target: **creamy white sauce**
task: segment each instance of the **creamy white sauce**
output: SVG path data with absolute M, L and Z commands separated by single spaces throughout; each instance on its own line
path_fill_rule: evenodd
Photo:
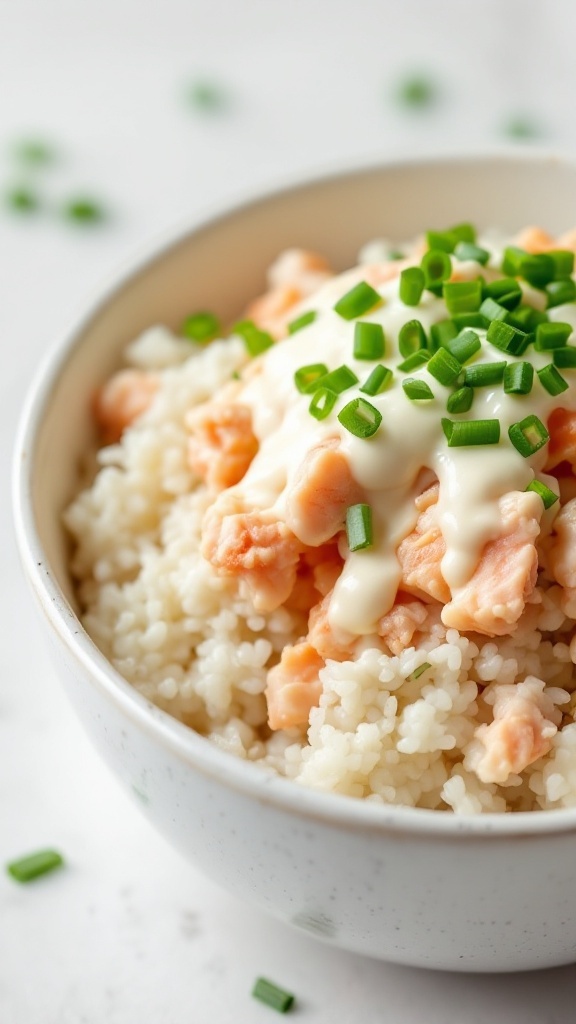
M 339 437 L 355 480 L 360 484 L 373 511 L 374 541 L 372 548 L 348 554 L 332 598 L 329 617 L 332 625 L 361 636 L 376 632 L 378 621 L 393 605 L 401 574 L 395 552 L 401 540 L 413 530 L 418 514 L 413 500 L 422 489 L 421 470 L 430 470 L 440 482 L 436 517 L 447 547 L 441 571 L 450 589 L 463 586 L 474 572 L 485 544 L 499 535 L 502 525 L 497 501 L 507 492 L 524 489 L 545 466 L 547 447 L 525 460 L 508 440 L 508 426 L 534 413 L 544 424 L 555 407 L 576 408 L 575 388 L 553 398 L 536 379 L 528 396 L 506 395 L 501 385 L 475 389 L 471 411 L 453 418 L 446 411 L 446 401 L 453 388 L 444 387 L 429 374 L 425 366 L 411 373 L 399 371 L 398 333 L 407 320 L 419 319 L 427 333 L 432 324 L 449 317 L 443 300 L 425 292 L 418 307 L 406 307 L 399 299 L 397 278 L 378 287 L 383 304 L 360 318 L 383 325 L 387 347 L 382 362 L 394 369 L 393 385 L 379 396 L 364 396 L 356 385 L 339 396 L 331 414 L 320 423 L 309 414 L 310 396 L 299 394 L 294 383 L 295 370 L 310 363 L 325 363 L 330 371 L 345 363 L 363 383 L 377 362 L 353 359 L 354 321 L 344 321 L 333 309 L 334 303 L 368 272 L 359 267 L 327 282 L 302 308 L 317 310 L 316 321 L 270 349 L 261 360 L 260 372 L 253 372 L 237 399 L 250 406 L 260 449 L 241 483 L 231 490 L 241 496 L 244 506 L 272 510 L 283 519 L 288 489 L 308 450 L 327 437 Z M 463 419 L 499 419 L 501 426 L 500 444 L 481 447 L 449 448 L 441 424 L 442 417 Z M 382 413 L 382 425 L 370 439 L 358 439 L 339 424 L 337 413 L 355 397 L 364 397 Z M 400 384 L 408 376 L 426 380 L 435 396 L 431 402 L 410 402 Z M 460 276 L 493 278 L 503 276 L 491 267 L 455 262 Z M 470 362 L 514 360 L 487 343 Z M 537 370 L 552 361 L 550 353 L 539 353 L 531 346 L 522 359 L 531 361 Z M 551 318 L 576 324 L 576 304 L 553 309 Z M 571 384 L 576 379 L 573 370 L 560 371 Z M 553 508 L 544 520 L 549 530 L 555 512 Z M 483 341 L 487 332 L 475 328 Z

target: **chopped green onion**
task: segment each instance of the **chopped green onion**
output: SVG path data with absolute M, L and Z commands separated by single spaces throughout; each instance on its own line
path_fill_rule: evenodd
M 506 361 L 494 362 L 480 363 L 464 368 L 464 381 L 465 385 L 475 388 L 480 387 L 491 386 L 502 382 L 506 366 Z
M 403 105 L 413 108 L 424 108 L 429 107 L 437 100 L 437 89 L 435 84 L 431 79 L 419 74 L 407 78 L 399 84 L 397 92 L 397 99 Z
M 535 330 L 538 324 L 548 322 L 548 315 L 544 312 L 527 305 L 521 305 L 511 312 L 507 321 L 511 325 L 529 333 Z
M 449 340 L 445 347 L 449 353 L 457 359 L 460 364 L 464 364 L 481 349 L 481 342 L 477 333 L 470 329 L 463 329 L 456 337 Z
M 500 422 L 496 419 L 470 420 L 454 422 L 443 417 L 441 422 L 449 447 L 479 446 L 497 444 L 500 439 Z
M 504 384 L 504 392 L 510 394 L 520 394 L 524 395 L 530 393 L 533 385 L 534 373 L 534 368 L 532 363 L 523 361 L 519 362 L 509 363 L 505 365 L 503 380 Z
M 454 254 L 459 261 L 473 261 L 485 266 L 489 262 L 490 252 L 482 248 L 471 242 L 461 241 L 456 246 L 454 250 Z
M 412 306 L 418 306 L 425 286 L 425 278 L 424 273 L 420 267 L 411 267 L 403 270 L 400 275 L 399 294 L 401 300 L 405 305 Z
M 17 881 L 21 883 L 26 883 L 63 865 L 64 861 L 62 856 L 56 851 L 51 849 L 46 849 L 31 854 L 12 862 L 7 865 L 7 872 Z
M 392 381 L 393 375 L 392 370 L 379 363 L 372 371 L 364 383 L 360 386 L 359 390 L 366 394 L 373 396 L 380 393 L 386 389 Z
M 415 352 L 421 349 L 425 349 L 427 345 L 427 338 L 423 327 L 419 320 L 414 319 L 404 324 L 400 330 L 398 338 L 398 347 L 401 355 L 406 358 Z
M 471 312 L 475 312 L 479 309 L 482 299 L 482 283 L 479 279 L 475 281 L 469 281 L 445 283 L 443 287 L 443 295 L 448 311 L 451 315 Z
M 573 331 L 572 324 L 561 322 L 547 322 L 538 325 L 536 329 L 535 342 L 534 346 L 537 351 L 546 351 L 564 347 Z
M 367 504 L 356 504 L 347 508 L 346 515 L 346 530 L 348 545 L 351 552 L 364 549 L 370 547 L 373 542 L 372 519 L 372 512 L 371 507 Z
M 402 383 L 402 387 L 407 397 L 413 401 L 429 400 L 434 398 L 434 394 L 428 384 L 423 380 L 416 378 L 406 378 Z
M 449 341 L 458 335 L 458 329 L 452 320 L 447 319 L 432 325 L 430 329 L 430 340 L 433 351 L 435 351 L 440 347 L 447 347 Z
M 525 489 L 525 491 L 534 491 L 540 496 L 543 502 L 545 511 L 558 501 L 559 495 L 555 494 L 553 491 L 540 481 L 535 478 Z
M 318 381 L 318 385 L 333 392 L 337 395 L 352 387 L 359 382 L 358 378 L 350 368 L 345 365 L 343 365 L 328 373 Z
M 547 252 L 548 257 L 552 259 L 554 263 L 555 273 L 555 280 L 568 277 L 574 272 L 575 255 L 573 251 L 569 250 L 551 250 Z
M 493 282 L 485 283 L 484 290 L 485 296 L 493 299 L 502 306 L 509 310 L 513 310 L 519 305 L 522 300 L 522 289 L 515 278 L 508 277 L 504 277 Z
M 413 353 L 402 362 L 397 365 L 398 369 L 403 372 L 412 372 L 428 362 L 431 354 L 429 350 L 423 349 Z
M 474 328 L 481 328 L 485 327 L 485 321 L 479 310 L 474 312 L 461 313 L 453 315 L 452 319 L 458 330 L 469 327 Z
M 23 163 L 36 166 L 45 166 L 53 162 L 55 158 L 55 152 L 53 148 L 43 141 L 30 139 L 31 140 L 23 140 L 15 145 L 13 152 L 16 158 Z
M 200 343 L 206 343 L 211 341 L 218 336 L 221 331 L 221 326 L 217 317 L 213 314 L 209 312 L 198 312 L 187 317 L 182 324 L 181 331 L 184 337 Z
M 566 347 L 555 349 L 552 356 L 554 365 L 563 368 L 569 369 L 576 368 L 576 347 L 570 346 L 566 346 Z
M 362 281 L 342 296 L 334 306 L 334 310 L 344 319 L 351 320 L 360 316 L 371 310 L 376 306 L 381 304 L 382 299 L 378 292 L 366 282 Z
M 256 981 L 252 990 L 252 996 L 267 1005 L 281 1013 L 285 1013 L 290 1010 L 294 1002 L 294 995 L 281 988 L 268 980 L 263 978 L 258 978 Z
M 337 399 L 335 392 L 323 387 L 319 387 L 314 393 L 309 408 L 309 413 L 316 419 L 320 421 L 325 419 L 333 409 Z
M 542 385 L 548 393 L 554 396 L 561 393 L 569 388 L 569 384 L 559 372 L 552 362 L 541 369 L 537 371 L 537 375 Z
M 380 324 L 360 321 L 355 324 L 353 350 L 354 358 L 361 360 L 375 360 L 384 356 L 385 341 L 383 328 Z
M 210 81 L 199 80 L 191 84 L 188 90 L 188 102 L 198 110 L 204 113 L 217 113 L 225 109 L 229 103 L 229 99 L 224 89 L 219 85 Z
M 518 140 L 522 140 L 533 139 L 541 135 L 541 127 L 531 118 L 524 115 L 511 117 L 503 127 L 503 133 L 511 138 Z
M 511 355 L 521 355 L 527 348 L 531 338 L 530 335 L 500 320 L 493 320 L 488 327 L 487 336 L 487 340 L 495 347 Z
M 452 393 L 449 397 L 447 403 L 447 411 L 452 414 L 468 412 L 472 405 L 474 394 L 473 389 L 467 386 L 463 386 Z
M 451 276 L 452 267 L 450 256 L 442 250 L 434 249 L 425 253 L 420 264 L 425 276 L 426 286 L 428 288 L 435 285 L 440 285 Z
M 484 320 L 485 325 L 489 325 L 491 322 L 496 321 L 507 322 L 509 315 L 509 310 L 491 297 L 486 297 L 480 307 L 480 312 Z
M 452 226 L 449 230 L 450 234 L 454 236 L 459 244 L 461 242 L 470 243 L 475 243 L 476 239 L 476 229 L 471 223 L 463 222 Z
M 452 253 L 457 243 L 456 235 L 449 230 L 440 232 L 438 231 L 430 230 L 426 232 L 426 243 L 429 250 L 439 250 L 449 254 Z
M 514 278 L 520 274 L 520 267 L 522 260 L 529 254 L 524 250 L 515 246 L 510 246 L 505 248 L 503 256 L 502 269 L 503 273 Z
M 548 298 L 547 307 L 550 308 L 572 302 L 576 301 L 576 282 L 570 278 L 553 281 L 548 284 L 545 289 Z
M 10 189 L 6 194 L 6 202 L 15 212 L 28 214 L 37 210 L 40 206 L 40 202 L 36 193 L 27 186 L 21 186 Z
M 529 415 L 521 421 L 515 423 L 510 426 L 508 431 L 509 437 L 513 445 L 524 458 L 527 458 L 534 454 L 547 443 L 549 439 L 549 435 L 544 425 L 536 415 Z
M 104 210 L 98 203 L 93 200 L 88 198 L 78 197 L 67 201 L 63 209 L 64 216 L 71 220 L 81 223 L 97 223 L 103 221 L 105 217 Z
M 238 334 L 244 341 L 246 349 L 251 357 L 256 357 L 269 348 L 274 344 L 274 339 L 266 332 L 260 329 L 251 320 L 243 320 L 234 325 L 233 329 L 233 333 Z
M 555 268 L 554 261 L 546 254 L 542 253 L 540 254 L 526 254 L 519 262 L 519 275 L 527 281 L 531 286 L 542 289 L 553 280 L 555 276 Z
M 378 409 L 362 398 L 355 398 L 338 413 L 338 421 L 350 432 L 359 438 L 368 438 L 377 432 L 382 420 L 382 416 Z
M 407 681 L 415 681 L 426 671 L 432 667 L 431 663 L 425 662 L 416 669 L 407 677 Z
M 316 319 L 317 315 L 316 311 L 308 311 L 288 324 L 288 332 L 290 335 L 295 333 L 312 323 Z
M 462 364 L 445 348 L 440 348 L 437 352 L 432 355 L 428 362 L 427 367 L 428 372 L 443 385 L 449 386 L 457 380 L 462 370 Z
M 312 393 L 319 385 L 320 380 L 328 374 L 328 369 L 325 364 L 319 363 L 315 364 L 308 364 L 297 369 L 294 374 L 294 381 L 297 388 L 300 393 L 307 394 Z

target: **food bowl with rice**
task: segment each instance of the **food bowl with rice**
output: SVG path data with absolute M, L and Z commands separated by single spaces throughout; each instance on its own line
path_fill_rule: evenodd
M 576 955 L 576 912 L 565 899 L 576 879 L 576 483 L 576 285 L 574 275 L 576 166 L 546 155 L 501 155 L 360 168 L 308 182 L 247 203 L 178 235 L 135 266 L 101 298 L 50 357 L 30 394 L 17 445 L 15 483 L 16 527 L 25 570 L 42 610 L 62 677 L 88 732 L 122 782 L 168 839 L 221 884 L 297 927 L 339 946 L 401 963 L 464 970 L 517 970 L 569 962 Z

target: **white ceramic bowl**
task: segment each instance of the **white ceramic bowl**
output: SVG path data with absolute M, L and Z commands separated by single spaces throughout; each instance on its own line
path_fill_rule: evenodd
M 73 704 L 95 744 L 127 790 L 138 793 L 144 812 L 166 837 L 217 882 L 293 925 L 342 947 L 392 961 L 435 968 L 508 971 L 561 964 L 576 959 L 576 811 L 472 817 L 381 806 L 306 790 L 224 753 L 146 701 L 119 676 L 86 635 L 76 615 L 60 513 L 76 489 L 79 458 L 93 439 L 89 396 L 117 365 L 122 347 L 148 325 L 161 322 L 176 326 L 193 307 L 213 308 L 228 321 L 262 288 L 264 270 L 281 249 L 295 244 L 325 252 L 337 268 L 352 264 L 362 243 L 379 235 L 403 241 L 423 229 L 466 220 L 513 231 L 532 222 L 558 232 L 576 222 L 576 167 L 546 156 L 497 156 L 365 168 L 300 185 L 244 205 L 178 235 L 135 266 L 98 301 L 53 352 L 35 383 L 23 419 L 16 452 L 15 506 L 18 540 L 25 570 L 40 607 L 55 658 Z

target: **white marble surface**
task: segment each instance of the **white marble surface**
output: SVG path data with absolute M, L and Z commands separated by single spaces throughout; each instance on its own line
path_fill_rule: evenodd
M 248 191 L 355 157 L 479 149 L 500 142 L 504 123 L 522 114 L 541 126 L 542 142 L 565 153 L 576 151 L 574 33 L 576 13 L 572 0 L 475 0 L 293 0 L 289 5 L 267 0 L 165 0 L 145 5 L 135 0 L 0 2 L 0 192 L 19 179 L 9 147 L 24 136 L 44 136 L 62 152 L 60 162 L 37 178 L 47 210 L 26 220 L 10 216 L 0 205 L 0 334 L 5 366 L 0 383 L 1 529 L 0 611 L 5 623 L 0 654 L 0 861 L 51 844 L 65 852 L 68 868 L 27 888 L 0 874 L 0 1024 L 241 1024 L 278 1019 L 249 997 L 254 977 L 264 973 L 298 994 L 294 1019 L 321 1024 L 420 1024 L 557 1024 L 574 1020 L 576 967 L 516 976 L 439 975 L 381 964 L 322 946 L 251 910 L 203 879 L 159 838 L 109 777 L 69 711 L 38 636 L 32 605 L 22 581 L 11 532 L 9 473 L 15 423 L 28 385 L 40 356 L 105 280 L 154 235 Z M 402 111 L 390 100 L 396 81 L 414 68 L 428 68 L 442 90 L 437 106 L 428 112 Z M 112 219 L 98 230 L 71 229 L 50 210 L 75 191 L 92 192 L 109 206 Z M 217 115 L 197 114 L 181 100 L 187 82 L 211 79 L 228 89 L 231 106 Z

